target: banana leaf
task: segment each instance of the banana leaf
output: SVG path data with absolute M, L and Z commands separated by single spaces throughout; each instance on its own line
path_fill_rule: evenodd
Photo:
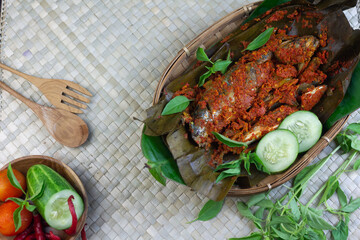
M 355 5 L 356 1 L 350 0 L 343 1 L 339 0 L 323 0 L 317 5 L 313 5 L 306 1 L 300 0 L 295 0 L 276 7 L 267 12 L 276 3 L 286 2 L 281 0 L 265 0 L 260 10 L 255 10 L 247 22 L 247 29 L 240 29 L 233 32 L 227 39 L 226 43 L 219 42 L 206 51 L 211 56 L 212 60 L 224 59 L 229 49 L 232 53 L 234 62 L 242 56 L 243 42 L 250 42 L 254 39 L 267 27 L 275 27 L 283 30 L 286 26 L 292 28 L 287 34 L 300 36 L 309 35 L 319 36 L 326 27 L 329 41 L 326 47 L 318 49 L 318 51 L 328 50 L 328 62 L 320 69 L 328 75 L 326 83 L 330 88 L 313 110 L 319 117 L 323 124 L 335 110 L 344 97 L 350 82 L 352 74 L 359 61 L 360 45 L 360 31 L 352 29 L 342 11 Z M 162 110 L 166 103 L 170 100 L 173 93 L 178 90 L 186 83 L 195 86 L 199 78 L 206 70 L 207 63 L 205 63 L 195 69 L 191 68 L 164 88 L 162 101 L 148 112 L 148 117 L 145 122 L 150 131 L 145 134 L 165 136 L 167 145 L 177 164 L 182 178 L 188 186 L 216 201 L 222 200 L 237 178 L 229 178 L 215 184 L 218 173 L 207 164 L 211 157 L 211 151 L 199 148 L 190 140 L 186 136 L 187 132 L 185 128 L 181 126 L 181 114 L 175 114 L 167 119 L 160 116 Z M 283 19 L 273 22 L 266 21 L 279 10 L 288 12 Z M 301 15 L 296 20 L 287 16 L 296 11 Z M 310 17 L 314 12 L 322 14 L 322 18 Z M 304 20 L 308 22 L 308 27 L 303 27 Z

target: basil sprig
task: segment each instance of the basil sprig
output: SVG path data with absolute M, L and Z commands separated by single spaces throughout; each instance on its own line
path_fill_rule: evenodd
M 176 96 L 176 97 L 170 100 L 167 104 L 163 110 L 161 115 L 168 115 L 181 112 L 185 110 L 188 106 L 191 100 L 190 100 L 184 96 Z
M 230 50 L 228 53 L 226 60 L 223 60 L 219 59 L 214 62 L 212 62 L 206 54 L 203 48 L 198 48 L 196 54 L 197 60 L 211 63 L 213 65 L 210 67 L 206 66 L 206 68 L 209 70 L 206 72 L 201 76 L 200 77 L 198 85 L 200 88 L 204 84 L 206 79 L 211 76 L 211 74 L 215 73 L 218 71 L 220 71 L 224 75 L 228 67 L 232 62 L 230 58 Z
M 148 159 L 146 166 L 149 170 L 153 177 L 164 186 L 166 185 L 166 181 L 165 177 L 172 180 L 185 185 L 185 184 L 180 174 L 179 170 L 175 161 L 172 155 L 164 143 L 160 136 L 149 136 L 144 134 L 144 131 L 141 139 L 141 147 L 143 155 Z
M 7 171 L 7 176 L 11 184 L 11 185 L 20 190 L 25 194 L 25 199 L 11 197 L 5 200 L 10 200 L 14 202 L 20 206 L 14 211 L 13 216 L 15 228 L 15 232 L 20 228 L 22 224 L 21 219 L 21 213 L 24 207 L 29 211 L 32 212 L 37 208 L 33 205 L 31 205 L 29 201 L 32 201 L 37 199 L 41 197 L 43 193 L 45 188 L 44 186 L 44 182 L 43 181 L 41 186 L 33 196 L 29 197 L 28 193 L 25 192 L 16 178 L 14 173 L 12 169 L 11 163 L 9 163 Z
M 224 200 L 218 201 L 209 200 L 209 201 L 205 203 L 205 204 L 200 211 L 197 218 L 190 222 L 188 223 L 191 223 L 197 221 L 207 221 L 216 217 L 221 210 L 223 206 L 224 202 Z
M 243 51 L 247 50 L 252 51 L 257 49 L 261 47 L 265 44 L 267 43 L 271 36 L 274 30 L 274 27 L 272 27 L 265 30 L 265 31 L 260 34 L 248 45 L 246 49 L 242 50 Z
M 226 137 L 223 135 L 216 132 L 212 132 L 217 139 L 226 145 L 230 147 L 246 147 L 247 149 L 248 145 L 247 144 L 243 142 L 239 142 Z

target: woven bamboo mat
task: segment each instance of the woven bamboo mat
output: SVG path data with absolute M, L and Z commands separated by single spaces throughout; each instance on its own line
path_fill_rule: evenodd
M 141 124 L 132 117 L 145 118 L 145 109 L 150 106 L 157 83 L 164 69 L 182 47 L 210 25 L 232 11 L 253 1 L 223 1 L 219 0 L 185 1 L 116 0 L 30 1 L 4 1 L 3 13 L 6 18 L 1 25 L 1 60 L 6 64 L 31 75 L 72 80 L 89 89 L 94 95 L 88 109 L 80 116 L 88 123 L 91 135 L 87 143 L 76 149 L 64 147 L 51 138 L 39 119 L 24 105 L 5 92 L 1 92 L 0 101 L 0 166 L 18 157 L 37 154 L 51 156 L 63 161 L 76 171 L 86 187 L 89 197 L 89 213 L 86 230 L 89 239 L 220 239 L 245 236 L 256 229 L 248 220 L 239 216 L 235 204 L 238 199 L 229 197 L 217 219 L 207 222 L 186 223 L 194 218 L 207 199 L 194 193 L 186 187 L 170 182 L 164 187 L 157 183 L 143 167 L 146 160 L 142 156 L 140 146 Z M 49 105 L 48 101 L 28 82 L 4 71 L 1 79 L 27 97 L 41 104 Z M 323 180 L 332 173 L 340 163 L 337 155 L 309 185 L 305 198 L 309 198 Z M 352 173 L 340 178 L 346 194 L 360 198 L 359 173 Z M 351 216 L 350 239 L 360 239 L 360 217 L 358 212 Z M 359 27 L 355 8 L 346 13 L 353 25 Z M 272 195 L 279 196 L 286 190 L 281 187 L 271 191 Z M 350 122 L 360 120 L 359 112 L 351 116 Z M 324 157 L 334 146 L 330 145 L 319 156 Z M 337 204 L 337 199 L 331 199 L 331 204 Z M 329 219 L 335 224 L 338 219 Z

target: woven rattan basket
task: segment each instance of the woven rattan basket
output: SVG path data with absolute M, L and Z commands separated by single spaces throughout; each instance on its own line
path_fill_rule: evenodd
M 161 95 L 163 88 L 170 82 L 187 70 L 196 60 L 196 51 L 199 46 L 206 49 L 221 40 L 239 27 L 242 22 L 261 2 L 257 2 L 245 6 L 234 11 L 218 21 L 203 32 L 183 48 L 170 63 L 164 72 L 157 87 L 153 101 L 153 105 L 157 103 Z M 242 196 L 254 194 L 262 192 L 278 186 L 286 182 L 294 177 L 305 167 L 325 148 L 341 129 L 347 120 L 347 117 L 337 122 L 330 130 L 323 135 L 316 145 L 299 158 L 297 160 L 287 171 L 279 174 L 269 176 L 265 178 L 254 187 L 243 189 L 232 187 L 228 194 L 230 196 Z

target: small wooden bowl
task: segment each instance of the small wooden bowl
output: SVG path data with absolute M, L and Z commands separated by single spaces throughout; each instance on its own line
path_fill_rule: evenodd
M 81 217 L 78 222 L 76 234 L 74 236 L 70 236 L 66 234 L 62 231 L 54 230 L 53 232 L 59 236 L 63 240 L 75 240 L 80 233 L 84 226 L 87 217 L 88 207 L 88 198 L 84 187 L 81 181 L 74 171 L 68 166 L 62 162 L 53 158 L 45 156 L 35 155 L 33 156 L 28 156 L 19 158 L 12 161 L 11 162 L 12 167 L 20 172 L 26 176 L 27 170 L 32 166 L 38 164 L 42 164 L 47 166 L 51 168 L 57 172 L 67 180 L 81 196 L 84 202 L 84 211 Z M 6 237 L 0 234 L 0 239 L 9 240 L 15 239 L 13 237 Z M 2 170 L 8 167 L 8 163 L 0 169 Z

